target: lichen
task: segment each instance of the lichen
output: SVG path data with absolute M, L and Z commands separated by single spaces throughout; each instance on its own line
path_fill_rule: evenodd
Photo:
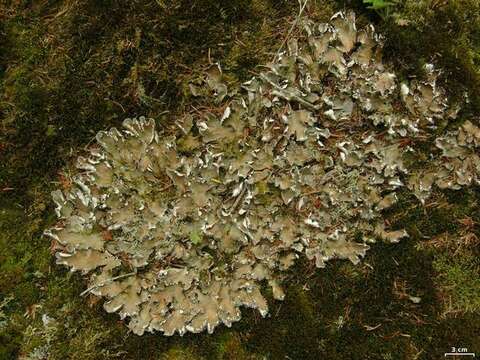
M 60 223 L 46 233 L 55 240 L 56 261 L 88 276 L 88 288 L 84 291 L 105 298 L 104 309 L 130 319 L 128 326 L 137 334 L 158 330 L 167 335 L 206 331 L 210 333 L 220 324 L 230 325 L 241 318 L 240 307 L 252 307 L 266 317 L 269 306 L 261 291 L 264 284 L 270 286 L 274 299 L 283 300 L 285 293 L 282 287 L 283 274 L 303 255 L 320 269 L 333 258 L 347 259 L 356 265 L 376 239 L 395 243 L 408 236 L 406 230 L 389 230 L 381 212 L 396 203 L 398 189 L 409 188 L 422 202 L 428 197 L 434 185 L 455 189 L 480 182 L 479 128 L 467 121 L 458 131 L 436 139 L 430 169 L 409 172 L 404 157 L 416 149 L 410 142 L 430 136 L 439 123 L 456 114 L 448 109 L 445 91 L 436 85 L 438 73 L 430 64 L 426 67 L 427 79 L 400 83 L 390 67 L 381 60 L 382 39 L 370 25 L 357 31 L 354 13 L 337 13 L 328 25 L 303 20 L 303 37 L 288 40 L 288 50 L 278 55 L 260 75 L 244 83 L 240 89 L 230 89 L 223 83 L 221 67 L 217 63 L 206 72 L 203 87 L 191 85 L 193 96 L 213 95 L 222 108 L 178 117 L 172 126 L 157 127 L 153 118 L 125 119 L 122 130 L 113 129 L 99 133 L 88 154 L 77 161 L 78 172 L 71 177 L 71 187 L 52 193 Z M 363 234 L 360 242 L 352 240 L 359 231 Z

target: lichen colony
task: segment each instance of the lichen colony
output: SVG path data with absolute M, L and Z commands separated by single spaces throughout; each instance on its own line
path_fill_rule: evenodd
M 395 243 L 408 236 L 404 230 L 388 230 L 381 212 L 396 202 L 398 189 L 407 188 L 423 203 L 434 187 L 455 189 L 480 182 L 480 129 L 468 120 L 455 131 L 434 139 L 433 130 L 456 116 L 456 111 L 448 108 L 444 91 L 436 85 L 437 72 L 429 65 L 426 70 L 427 78 L 400 83 L 390 67 L 382 62 L 380 38 L 371 26 L 357 31 L 353 14 L 338 13 L 329 24 L 317 24 L 304 19 L 302 36 L 288 41 L 288 49 L 260 74 L 233 91 L 223 84 L 220 66 L 214 65 L 206 72 L 203 87 L 191 84 L 193 95 L 209 90 L 222 107 L 219 113 L 204 111 L 184 115 L 163 126 L 143 117 L 125 120 L 121 131 L 114 129 L 97 134 L 97 142 L 85 157 L 78 157 L 76 174 L 71 177 L 71 185 L 53 193 L 59 224 L 47 232 L 55 241 L 57 262 L 85 274 L 89 282 L 85 292 L 105 298 L 104 309 L 129 319 L 128 327 L 137 334 L 158 330 L 167 335 L 212 331 L 221 323 L 229 326 L 240 319 L 242 306 L 257 309 L 264 317 L 269 311 L 262 290 L 268 284 L 275 299 L 283 300 L 282 275 L 301 257 L 305 257 L 321 269 L 329 259 L 338 258 L 357 263 L 376 239 Z M 415 157 L 415 140 L 432 137 L 431 157 L 421 169 L 408 167 Z M 357 233 L 363 234 L 360 242 L 353 239 Z

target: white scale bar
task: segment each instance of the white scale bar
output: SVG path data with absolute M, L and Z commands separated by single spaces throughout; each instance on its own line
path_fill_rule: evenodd
M 445 358 L 447 356 L 470 356 L 475 357 L 475 353 L 446 353 L 444 354 Z

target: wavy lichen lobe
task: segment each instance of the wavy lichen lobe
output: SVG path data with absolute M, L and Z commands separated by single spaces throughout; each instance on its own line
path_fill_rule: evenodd
M 446 121 L 455 113 L 447 108 L 444 91 L 436 86 L 437 72 L 429 65 L 427 80 L 400 83 L 381 58 L 381 39 L 370 26 L 357 31 L 353 14 L 338 13 L 327 25 L 303 20 L 304 38 L 288 41 L 288 50 L 267 66 L 268 70 L 230 92 L 224 84 L 219 66 L 211 67 L 205 77 L 205 87 L 224 104 L 222 111 L 181 116 L 168 128 L 157 129 L 153 119 L 126 119 L 123 129 L 97 133 L 97 142 L 86 158 L 79 156 L 71 187 L 52 193 L 60 223 L 47 232 L 56 242 L 56 261 L 88 276 L 89 286 L 85 292 L 106 298 L 104 309 L 130 319 L 128 326 L 137 334 L 157 330 L 167 335 L 206 331 L 210 333 L 221 323 L 229 326 L 241 317 L 240 306 L 255 308 L 264 316 L 268 313 L 267 301 L 261 293 L 262 283 L 268 283 L 275 299 L 282 300 L 285 294 L 281 286 L 283 275 L 300 256 L 305 256 L 321 269 L 329 259 L 338 258 L 358 263 L 376 238 L 396 243 L 408 235 L 404 230 L 391 231 L 385 227 L 382 211 L 396 202 L 398 190 L 407 186 L 423 203 L 434 186 L 457 189 L 463 185 L 480 184 L 480 129 L 471 122 L 464 123 L 459 130 L 436 139 L 429 167 L 419 172 L 409 172 L 404 158 L 415 151 L 414 140 L 429 137 L 440 121 Z M 361 243 L 352 240 L 359 230 L 364 235 Z

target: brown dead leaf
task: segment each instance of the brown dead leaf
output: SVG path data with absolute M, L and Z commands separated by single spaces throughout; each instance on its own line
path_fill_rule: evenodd
M 71 188 L 72 184 L 70 179 L 63 174 L 64 173 L 59 172 L 59 179 L 61 186 L 63 190 L 67 191 Z
M 104 241 L 111 241 L 113 239 L 111 231 L 107 230 L 103 230 L 105 231 L 102 231 L 102 237 Z

